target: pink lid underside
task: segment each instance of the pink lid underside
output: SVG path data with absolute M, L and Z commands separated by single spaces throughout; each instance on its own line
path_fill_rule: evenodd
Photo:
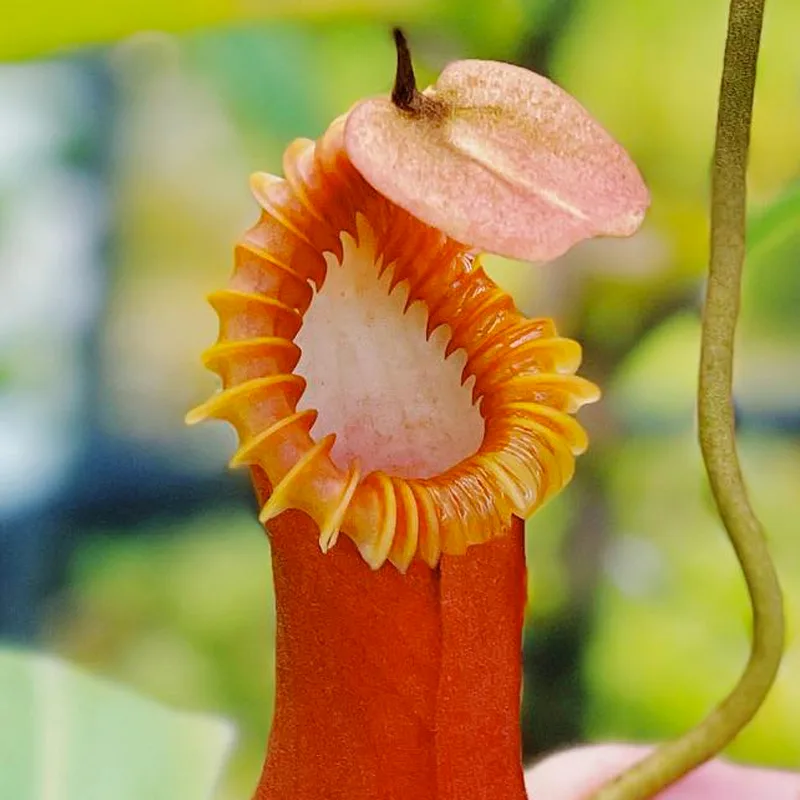
M 575 100 L 546 79 L 522 68 L 493 62 L 465 61 L 450 65 L 426 94 L 456 109 L 440 123 L 401 112 L 387 98 L 374 98 L 360 103 L 349 114 L 345 136 L 346 149 L 355 166 L 378 191 L 426 223 L 471 246 L 513 257 L 539 261 L 554 258 L 582 239 L 598 235 L 628 236 L 639 227 L 650 198 L 639 172 L 622 147 L 613 140 Z

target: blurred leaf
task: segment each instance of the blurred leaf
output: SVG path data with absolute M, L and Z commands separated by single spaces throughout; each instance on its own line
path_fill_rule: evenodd
M 700 333 L 700 321 L 696 314 L 684 312 L 672 316 L 638 343 L 615 374 L 607 395 L 628 425 L 645 426 L 663 432 L 671 427 L 685 430 L 691 427 L 694 417 Z
M 194 68 L 211 79 L 220 95 L 245 129 L 256 133 L 261 140 L 267 134 L 283 148 L 287 142 L 299 136 L 316 137 L 322 134 L 332 118 L 344 112 L 357 100 L 371 94 L 389 92 L 394 77 L 395 61 L 394 46 L 386 22 L 345 20 L 323 26 L 302 25 L 294 23 L 240 26 L 200 33 L 186 37 L 185 44 Z M 420 81 L 425 81 L 424 61 L 418 58 Z
M 747 333 L 746 341 L 752 339 L 754 334 L 759 333 L 767 337 L 769 344 L 774 352 L 776 345 L 774 336 L 787 337 L 793 351 L 800 331 L 797 309 L 800 302 L 800 272 L 797 268 L 800 254 L 800 180 L 798 180 L 775 201 L 752 215 L 748 225 L 748 256 L 743 287 L 742 326 Z M 796 357 L 791 351 L 787 365 L 792 365 Z
M 4 649 L 0 654 L 0 692 L 3 724 L 0 728 L 0 797 L 18 800 L 47 796 L 61 800 L 142 800 L 197 800 L 211 796 L 232 741 L 232 726 L 220 720 L 169 709 L 46 655 Z
M 527 28 L 528 18 L 544 3 L 540 0 L 446 0 L 441 19 L 442 30 L 456 35 L 465 44 L 465 51 L 456 57 L 486 58 L 502 60 L 514 54 L 518 48 L 521 32 Z
M 800 217 L 800 180 L 798 180 L 772 204 L 754 215 L 748 226 L 748 257 L 751 264 L 763 260 L 797 234 Z
M 681 436 L 632 437 L 615 452 L 610 474 L 616 536 L 604 561 L 605 582 L 596 599 L 596 620 L 585 668 L 589 692 L 587 738 L 650 741 L 674 737 L 698 721 L 732 686 L 747 659 L 750 617 L 745 588 L 735 559 L 715 513 L 693 431 L 688 430 Z M 797 735 L 797 720 L 800 713 L 800 638 L 797 634 L 800 617 L 800 565 L 796 545 L 797 487 L 800 480 L 800 452 L 796 443 L 781 437 L 743 436 L 740 440 L 742 460 L 755 506 L 761 513 L 784 590 L 789 633 L 782 670 L 770 695 L 754 720 L 726 751 L 731 757 L 791 768 L 800 764 L 800 739 Z
M 241 800 L 250 796 L 260 774 L 273 706 L 275 617 L 268 542 L 253 513 L 246 508 L 236 511 L 224 506 L 212 513 L 184 517 L 170 524 L 158 519 L 131 532 L 108 529 L 84 542 L 70 563 L 69 593 L 64 596 L 45 627 L 51 633 L 45 645 L 70 662 L 100 669 L 105 675 L 169 707 L 208 708 L 236 722 L 237 742 L 215 800 Z
M 546 622 L 547 618 L 557 613 L 569 598 L 569 585 L 562 553 L 568 525 L 572 524 L 577 504 L 574 489 L 570 487 L 550 501 L 525 523 L 526 537 L 525 549 L 528 575 L 528 603 L 525 610 L 528 620 L 535 627 Z
M 243 123 L 257 130 L 267 128 L 282 143 L 302 135 L 311 135 L 325 125 L 315 107 L 313 92 L 312 68 L 315 63 L 315 38 L 310 27 L 293 25 L 250 25 L 244 27 L 236 26 L 223 33 L 217 31 L 203 32 L 188 38 L 187 47 L 198 70 L 211 75 L 222 96 Z
M 404 23 L 427 18 L 445 4 L 445 0 L 293 0 L 272 0 L 259 4 L 233 0 L 201 0 L 193 3 L 151 0 L 131 1 L 101 5 L 90 3 L 64 3 L 57 0 L 44 0 L 34 6 L 23 4 L 22 0 L 13 0 L 9 9 L 4 7 L 3 24 L 0 28 L 0 61 L 40 56 L 72 48 L 103 43 L 123 38 L 139 31 L 165 31 L 174 32 L 197 28 L 267 19 L 290 19 L 308 21 L 344 17 L 366 17 L 391 23 L 399 21 Z

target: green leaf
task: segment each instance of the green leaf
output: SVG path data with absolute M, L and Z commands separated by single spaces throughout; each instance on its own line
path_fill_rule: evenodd
M 172 710 L 48 656 L 16 650 L 0 650 L 0 765 L 0 797 L 18 800 L 143 800 L 200 800 L 211 797 L 233 739 L 233 726 L 221 720 L 197 714 Z
M 398 20 L 406 22 L 429 18 L 432 11 L 440 9 L 445 0 L 309 0 L 299 3 L 295 0 L 271 0 L 261 4 L 236 0 L 199 0 L 189 3 L 172 0 L 128 0 L 107 4 L 85 3 L 66 3 L 61 0 L 42 0 L 33 7 L 21 0 L 11 0 L 10 8 L 3 7 L 2 24 L 0 28 L 0 61 L 40 56 L 70 48 L 104 43 L 123 38 L 139 31 L 162 31 L 175 32 L 197 28 L 262 20 L 284 19 L 304 21 L 327 19 L 334 17 L 367 17 L 386 21 L 387 25 Z
M 751 214 L 748 221 L 747 260 L 743 284 L 743 298 L 741 324 L 744 335 L 743 347 L 758 346 L 759 337 L 762 345 L 768 345 L 769 354 L 763 350 L 757 357 L 759 364 L 753 375 L 759 375 L 754 384 L 763 397 L 766 389 L 763 380 L 770 361 L 778 368 L 771 369 L 779 385 L 788 386 L 785 379 L 795 373 L 796 349 L 800 327 L 797 310 L 800 299 L 800 273 L 797 269 L 800 248 L 800 180 L 790 185 L 775 201 Z M 779 355 L 779 340 L 785 340 L 788 359 Z M 752 377 L 741 388 L 753 383 Z
M 791 185 L 776 201 L 755 214 L 749 222 L 747 231 L 748 241 L 748 258 L 751 264 L 762 260 L 780 248 L 798 232 L 798 220 L 800 220 L 800 179 Z

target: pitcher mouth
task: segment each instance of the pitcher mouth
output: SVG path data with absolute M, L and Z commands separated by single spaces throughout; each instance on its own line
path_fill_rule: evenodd
M 220 318 L 219 341 L 204 354 L 204 364 L 220 376 L 224 390 L 188 414 L 190 424 L 211 417 L 233 424 L 241 442 L 230 464 L 261 468 L 273 489 L 258 518 L 265 523 L 288 508 L 304 511 L 317 523 L 322 551 L 334 545 L 340 531 L 351 538 L 372 569 L 389 561 L 404 572 L 416 557 L 434 568 L 442 553 L 454 554 L 503 534 L 512 515 L 526 517 L 571 479 L 575 457 L 588 446 L 585 432 L 572 415 L 584 404 L 599 399 L 598 388 L 574 374 L 582 358 L 578 343 L 558 336 L 552 320 L 524 318 L 507 295 L 484 273 L 478 257 L 465 246 L 426 225 L 376 192 L 358 173 L 345 153 L 342 138 L 346 116 L 337 119 L 319 141 L 297 140 L 285 150 L 283 179 L 257 174 L 252 187 L 263 213 L 237 246 L 234 272 L 227 288 L 209 297 Z M 423 376 L 409 389 L 403 380 L 388 388 L 359 386 L 403 359 Z M 332 270 L 341 270 L 351 282 L 333 287 Z M 343 402 L 343 392 L 358 394 L 357 402 Z M 347 373 L 366 350 L 360 370 Z M 331 430 L 319 436 L 311 428 Z M 378 304 L 376 290 L 387 302 Z

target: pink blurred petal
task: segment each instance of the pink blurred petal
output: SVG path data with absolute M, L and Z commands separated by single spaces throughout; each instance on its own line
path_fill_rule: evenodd
M 647 755 L 653 748 L 627 745 L 599 745 L 578 748 L 553 755 L 525 772 L 526 787 L 530 800 L 584 800 L 608 780 Z M 658 800 L 800 800 L 800 774 L 740 765 L 718 759 L 699 768 L 674 786 L 658 795 Z

